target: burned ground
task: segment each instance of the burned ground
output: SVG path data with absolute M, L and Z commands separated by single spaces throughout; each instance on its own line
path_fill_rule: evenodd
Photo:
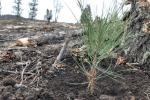
M 146 69 L 148 69 L 150 65 L 146 65 L 130 67 L 125 65 L 121 65 L 115 66 L 116 59 L 106 59 L 101 62 L 101 67 L 106 68 L 111 65 L 111 69 L 115 72 L 119 74 L 122 78 L 111 78 L 107 76 L 99 79 L 96 84 L 96 88 L 92 96 L 87 89 L 87 82 L 86 77 L 77 64 L 71 52 L 64 56 L 62 60 L 62 66 L 57 69 L 53 71 L 50 70 L 55 60 L 61 49 L 66 37 L 69 36 L 71 40 L 69 45 L 69 49 L 76 48 L 76 45 L 81 42 L 79 35 L 81 32 L 80 25 L 61 23 L 52 23 L 48 25 L 44 22 L 41 21 L 37 22 L 19 22 L 14 24 L 12 20 L 3 24 L 1 21 L 0 26 L 0 49 L 2 52 L 6 52 L 7 56 L 3 56 L 0 62 L 0 100 L 149 100 L 150 94 L 150 71 Z M 57 35 L 59 37 L 64 37 L 59 39 L 55 38 L 50 41 L 41 44 L 36 47 L 21 48 L 17 48 L 8 49 L 8 46 L 18 38 L 39 36 L 42 35 Z M 20 86 L 19 86 L 21 82 L 23 84 Z M 14 57 L 11 53 L 15 54 Z M 23 73 L 23 78 L 21 74 L 21 73 Z M 24 73 L 22 72 L 24 68 Z M 6 59 L 2 59 L 5 57 Z

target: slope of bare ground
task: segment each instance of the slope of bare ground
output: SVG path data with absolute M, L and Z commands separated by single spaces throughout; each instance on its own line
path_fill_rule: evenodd
M 52 23 L 48 25 L 44 22 L 40 21 L 37 22 L 27 21 L 18 22 L 10 20 L 8 21 L 0 20 L 0 49 L 1 53 L 0 58 L 0 100 L 149 100 L 150 94 L 150 72 L 140 69 L 140 66 L 135 66 L 136 70 L 130 70 L 134 68 L 125 66 L 118 66 L 114 68 L 116 59 L 107 59 L 102 61 L 101 66 L 104 68 L 111 65 L 112 70 L 121 74 L 122 79 L 114 80 L 108 77 L 101 78 L 97 81 L 96 90 L 92 96 L 87 90 L 86 78 L 77 65 L 73 58 L 71 53 L 67 53 L 63 56 L 61 65 L 60 63 L 56 70 L 50 70 L 55 60 L 61 49 L 66 37 L 70 38 L 69 46 L 69 50 L 72 48 L 76 48 L 76 45 L 82 44 L 82 40 L 78 37 L 81 35 L 81 30 L 79 25 L 62 23 Z M 18 39 L 27 37 L 31 38 L 40 37 L 38 36 L 44 37 L 36 39 L 36 42 L 39 43 L 36 47 L 31 47 L 33 46 L 27 48 L 23 47 L 14 47 L 10 48 L 8 47 Z M 47 39 L 46 37 L 52 37 Z M 71 84 L 75 82 L 77 84 Z

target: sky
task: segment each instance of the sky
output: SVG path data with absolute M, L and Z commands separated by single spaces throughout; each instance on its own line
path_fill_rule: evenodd
M 81 12 L 78 6 L 77 7 L 77 3 L 76 0 L 60 0 L 61 4 L 62 4 L 62 8 L 59 14 L 58 21 L 59 22 L 65 22 L 74 23 L 78 21 L 76 20 L 79 20 L 81 13 Z M 90 4 L 91 6 L 93 16 L 99 15 L 99 17 L 102 13 L 102 9 L 104 8 L 105 9 L 104 12 L 106 12 L 110 10 L 111 6 L 115 6 L 113 5 L 116 4 L 116 3 L 113 2 L 116 1 L 116 0 L 86 0 L 85 4 Z M 36 19 L 37 19 L 43 20 L 44 18 L 45 13 L 46 15 L 46 9 L 50 9 L 54 11 L 54 7 L 53 5 L 55 0 L 38 0 L 38 4 L 37 8 L 38 8 Z M 1 11 L 2 15 L 7 14 L 14 14 L 13 12 L 13 8 L 11 8 L 15 5 L 14 1 L 16 0 L 0 0 L 1 2 L 2 9 Z M 29 2 L 33 1 L 31 0 L 22 0 L 22 6 L 21 6 L 23 10 L 21 16 L 26 17 L 24 18 L 28 18 L 29 14 Z M 117 0 L 117 1 L 117 6 L 115 7 L 119 7 L 120 3 L 121 5 L 123 0 Z M 54 16 L 53 19 L 54 21 Z

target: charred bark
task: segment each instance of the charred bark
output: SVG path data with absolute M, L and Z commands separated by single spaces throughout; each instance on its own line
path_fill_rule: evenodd
M 136 2 L 134 4 L 135 9 L 132 9 L 129 21 L 124 33 L 124 40 L 123 44 L 125 48 L 124 49 L 124 50 L 126 54 L 130 59 L 130 62 L 136 62 L 142 64 L 150 64 L 150 2 L 146 0 L 136 0 Z

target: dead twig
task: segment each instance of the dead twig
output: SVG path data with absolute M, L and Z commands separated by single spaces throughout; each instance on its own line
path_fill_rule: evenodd
M 81 85 L 86 86 L 90 83 L 88 82 L 76 83 L 65 82 L 66 85 L 73 86 L 77 86 Z
M 21 80 L 20 85 L 23 83 L 24 79 L 24 73 L 26 69 L 30 64 L 31 62 L 29 60 L 27 63 L 26 61 L 26 66 L 24 68 L 21 73 Z
M 30 85 L 36 82 L 37 82 L 37 88 L 40 80 L 40 72 L 42 68 L 41 64 L 42 66 L 42 62 L 38 60 L 38 62 L 36 68 L 31 71 L 35 71 L 36 69 L 36 74 L 32 81 L 31 80 Z
M 5 70 L 0 69 L 0 73 L 13 74 L 19 74 L 21 73 L 17 71 L 13 71 Z M 24 75 L 33 75 L 35 73 L 25 72 L 24 71 Z

